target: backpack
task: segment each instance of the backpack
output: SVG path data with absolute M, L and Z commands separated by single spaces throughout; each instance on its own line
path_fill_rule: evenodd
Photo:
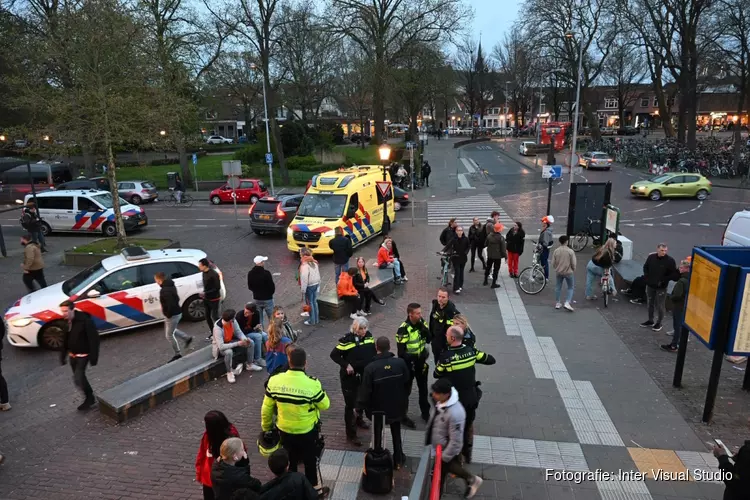
M 22 212 L 22 216 L 20 217 L 19 221 L 22 227 L 23 228 L 28 230 L 29 227 L 32 222 L 33 218 L 32 216 L 29 212 L 24 209 Z

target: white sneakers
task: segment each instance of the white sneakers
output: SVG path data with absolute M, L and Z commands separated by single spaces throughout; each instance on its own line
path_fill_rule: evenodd
M 257 360 L 255 363 L 246 363 L 245 368 L 249 371 L 257 372 L 263 370 L 263 368 L 257 364 Z
M 566 301 L 563 306 L 565 309 L 571 312 L 575 311 L 574 310 L 570 303 Z
M 254 363 L 262 367 L 266 367 L 266 361 L 263 359 L 261 358 L 257 360 L 256 359 Z
M 227 373 L 227 379 L 228 383 L 232 384 L 236 382 L 234 373 L 230 371 L 230 372 Z
M 12 408 L 11 407 L 10 403 L 3 403 L 1 404 L 0 405 L 0 411 L 8 411 Z
M 235 368 L 231 371 L 227 373 L 227 379 L 229 383 L 235 383 L 235 376 L 237 376 L 241 374 L 243 370 L 243 365 L 241 364 Z
M 555 309 L 561 309 L 562 305 L 560 302 L 557 302 L 555 306 Z
M 482 484 L 483 483 L 483 479 L 482 478 L 478 476 L 474 476 L 473 480 L 469 487 L 469 491 L 465 498 L 473 498 Z

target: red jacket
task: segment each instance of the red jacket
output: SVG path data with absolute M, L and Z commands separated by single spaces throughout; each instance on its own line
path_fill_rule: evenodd
M 390 255 L 388 249 L 383 246 L 381 246 L 378 251 L 377 258 L 377 263 L 379 267 L 385 264 L 392 263 L 394 260 L 393 256 Z
M 195 466 L 196 470 L 196 481 L 207 487 L 212 487 L 211 476 L 211 469 L 215 460 L 210 450 L 208 436 L 206 432 L 204 432 L 196 458 Z M 239 434 L 236 428 L 230 424 L 230 436 L 235 437 L 239 437 Z

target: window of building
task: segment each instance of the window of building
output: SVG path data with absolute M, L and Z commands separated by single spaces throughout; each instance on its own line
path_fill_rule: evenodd
M 617 99 L 613 98 L 605 98 L 605 109 L 616 109 L 617 107 Z
M 653 107 L 658 107 L 658 99 L 655 95 L 653 98 Z
M 542 114 L 546 113 L 546 104 L 544 103 L 542 103 L 540 107 L 540 114 Z
M 640 102 L 641 107 L 646 108 L 650 107 L 649 106 L 650 101 L 649 97 L 642 97 L 641 100 L 641 104 Z

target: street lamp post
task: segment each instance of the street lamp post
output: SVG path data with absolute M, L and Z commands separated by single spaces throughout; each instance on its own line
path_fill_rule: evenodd
M 383 182 L 387 182 L 387 163 L 390 157 L 391 152 L 391 148 L 386 144 L 380 145 L 379 151 L 379 157 L 381 161 L 381 165 L 383 177 Z M 387 218 L 387 197 L 381 193 L 383 200 L 383 225 L 385 225 L 385 221 Z
M 266 137 L 267 147 L 267 155 L 271 155 L 269 124 L 266 93 L 265 76 L 261 70 L 262 90 L 263 94 L 264 112 L 264 117 Z M 271 195 L 275 196 L 274 182 L 273 179 L 272 162 L 269 162 L 268 165 L 270 186 L 271 190 Z M 251 70 L 258 70 L 260 69 L 255 63 L 251 63 L 250 66 Z
M 580 47 L 579 51 L 578 70 L 575 109 L 575 116 L 573 126 L 573 138 L 570 159 L 570 178 L 568 188 L 568 195 L 570 195 L 574 174 L 574 160 L 576 153 L 578 125 L 578 118 L 580 103 L 580 93 L 582 73 L 583 41 L 582 36 L 579 42 Z M 570 39 L 574 40 L 575 34 L 573 33 L 567 33 L 565 36 Z
M 505 85 L 505 107 L 503 117 L 504 124 L 503 127 L 503 136 L 505 136 L 506 130 L 504 130 L 508 128 L 508 110 L 509 112 L 508 103 L 508 84 L 512 82 L 506 80 Z

